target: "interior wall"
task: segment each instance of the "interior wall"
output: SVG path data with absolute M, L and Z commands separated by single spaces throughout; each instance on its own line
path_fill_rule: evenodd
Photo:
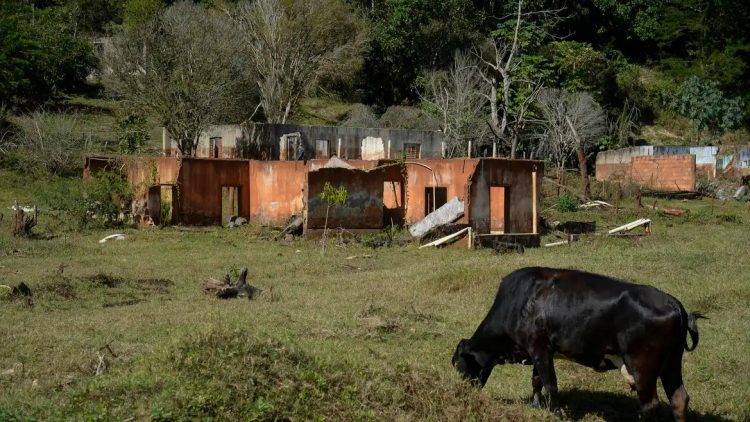
M 290 216 L 294 214 L 301 214 L 304 209 L 304 188 L 307 165 L 302 161 L 258 161 L 254 160 L 249 162 L 249 210 L 250 220 L 265 223 L 274 223 L 281 224 Z
M 480 233 L 490 233 L 490 186 L 506 186 L 506 210 L 504 228 L 504 233 L 533 233 L 533 215 L 532 174 L 536 170 L 536 183 L 537 207 L 539 202 L 540 183 L 544 173 L 544 165 L 542 161 L 495 159 L 481 159 L 472 178 L 470 187 L 471 193 L 469 204 L 470 223 Z
M 222 213 L 222 186 L 236 186 L 240 187 L 238 202 L 240 215 L 248 219 L 249 201 L 249 162 L 245 160 L 221 160 L 190 158 L 183 158 L 178 183 L 179 209 L 180 213 L 176 216 L 178 221 L 183 224 L 206 225 L 220 225 Z
M 384 172 L 380 170 L 366 171 L 341 168 L 322 168 L 315 171 L 310 171 L 307 175 L 306 191 L 307 197 L 307 209 L 305 221 L 305 231 L 325 228 L 327 202 L 321 199 L 320 195 L 326 182 L 330 182 L 335 189 L 342 185 L 347 191 L 347 199 L 344 204 L 331 207 L 328 211 L 328 228 L 344 227 L 348 229 L 359 230 L 381 229 L 383 225 L 383 204 Z
M 408 160 L 406 166 L 407 175 L 406 188 L 406 204 L 405 221 L 409 224 L 414 224 L 425 217 L 425 190 L 433 185 L 446 188 L 448 201 L 457 196 L 465 203 L 468 196 L 469 180 L 480 159 L 454 159 L 448 160 L 436 159 L 434 160 Z M 464 224 L 469 223 L 468 212 L 458 222 Z M 436 179 L 436 185 L 433 180 L 433 171 Z M 431 167 L 432 171 L 420 165 Z

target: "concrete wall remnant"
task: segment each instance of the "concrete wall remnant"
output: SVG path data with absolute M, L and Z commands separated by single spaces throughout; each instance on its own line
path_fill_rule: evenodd
M 386 148 L 382 138 L 371 136 L 367 136 L 362 140 L 361 149 L 362 160 L 378 160 L 387 158 L 386 155 Z
M 347 201 L 342 205 L 331 206 L 328 212 L 328 228 L 335 228 L 342 227 L 348 230 L 380 230 L 384 227 L 383 214 L 383 195 L 384 185 L 383 172 L 378 170 L 369 171 L 351 168 L 333 167 L 324 167 L 308 172 L 305 192 L 306 196 L 306 216 L 304 226 L 305 234 L 324 228 L 326 218 L 327 202 L 319 198 L 327 181 L 335 188 L 342 186 L 347 190 Z
M 250 158 L 276 160 L 296 159 L 298 154 L 289 155 L 288 143 L 282 142 L 282 137 L 298 133 L 302 143 L 305 159 L 326 158 L 335 155 L 347 160 L 356 159 L 374 160 L 401 157 L 406 153 L 406 144 L 419 145 L 420 158 L 442 158 L 443 146 L 443 132 L 405 129 L 377 128 L 357 128 L 333 126 L 316 126 L 285 124 L 245 124 L 243 125 L 218 125 L 209 127 L 199 136 L 197 158 Z M 177 144 L 167 132 L 163 129 L 163 156 L 179 156 Z M 221 140 L 221 157 L 215 157 L 212 141 Z

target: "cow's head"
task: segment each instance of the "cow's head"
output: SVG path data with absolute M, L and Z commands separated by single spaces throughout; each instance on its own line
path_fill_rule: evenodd
M 463 375 L 463 377 L 482 387 L 485 385 L 497 361 L 489 352 L 480 349 L 474 346 L 470 340 L 466 339 L 462 339 L 459 343 L 453 356 L 452 361 L 453 366 Z

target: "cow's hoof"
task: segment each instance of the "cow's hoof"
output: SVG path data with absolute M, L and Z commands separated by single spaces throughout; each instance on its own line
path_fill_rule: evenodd
M 564 417 L 564 412 L 559 408 L 558 408 L 553 411 L 554 416 L 559 419 L 563 419 Z
M 531 406 L 535 408 L 541 408 L 542 406 L 540 395 L 534 395 L 532 398 Z

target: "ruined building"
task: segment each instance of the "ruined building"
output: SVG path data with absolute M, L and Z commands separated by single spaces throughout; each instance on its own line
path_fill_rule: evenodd
M 319 197 L 326 182 L 347 188 L 348 196 L 346 203 L 329 209 L 328 228 L 342 227 L 351 232 L 378 231 L 389 225 L 411 225 L 457 196 L 464 204 L 465 213 L 456 223 L 471 225 L 477 235 L 533 244 L 539 243 L 538 218 L 539 184 L 543 175 L 543 163 L 539 161 L 490 158 L 440 158 L 442 141 L 439 132 L 425 132 L 409 138 L 409 131 L 370 133 L 368 129 L 341 129 L 335 142 L 322 138 L 321 131 L 300 132 L 300 127 L 288 127 L 282 130 L 296 130 L 279 136 L 276 147 L 268 149 L 270 155 L 283 154 L 268 160 L 197 158 L 179 158 L 171 151 L 164 157 L 128 157 L 124 165 L 130 183 L 137 192 L 133 207 L 135 219 L 146 218 L 159 225 L 166 214 L 172 215 L 170 223 L 193 225 L 224 225 L 235 214 L 260 224 L 283 224 L 291 215 L 303 215 L 305 236 L 316 236 L 323 228 L 327 206 Z M 111 167 L 117 157 L 87 157 L 85 173 L 89 175 Z M 346 130 L 353 131 L 350 139 L 341 134 Z M 352 140 L 361 135 L 357 149 Z M 166 202 L 171 205 L 169 213 L 164 212 Z M 301 151 L 299 155 L 287 151 Z

